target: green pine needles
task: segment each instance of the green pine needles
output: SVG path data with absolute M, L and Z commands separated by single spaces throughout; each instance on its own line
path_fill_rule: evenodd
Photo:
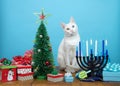
M 52 72 L 54 68 L 54 64 L 53 57 L 52 48 L 50 43 L 50 39 L 47 33 L 47 31 L 45 25 L 43 21 L 41 21 L 41 23 L 36 34 L 34 45 L 33 50 L 33 66 L 34 74 L 34 78 L 42 79 L 46 79 L 46 76 L 47 74 Z

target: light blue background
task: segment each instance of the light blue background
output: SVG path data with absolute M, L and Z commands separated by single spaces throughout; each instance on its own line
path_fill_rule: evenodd
M 31 49 L 33 46 L 33 41 L 35 37 L 37 29 L 39 25 L 39 24 L 36 23 L 37 18 L 33 13 L 42 11 L 41 10 L 41 8 L 44 8 L 46 13 L 49 13 L 53 15 L 47 19 L 48 23 L 46 26 L 49 34 L 53 50 L 54 57 L 56 66 L 57 64 L 57 53 L 58 47 L 64 35 L 63 31 L 61 28 L 60 23 L 63 22 L 68 23 L 71 16 L 73 16 L 75 20 L 79 27 L 79 31 L 81 38 L 82 42 L 85 43 L 85 40 L 91 40 L 89 39 L 96 40 L 96 38 L 99 42 L 99 49 L 100 47 L 100 42 L 103 38 L 108 40 L 108 46 L 110 58 L 111 62 L 120 62 L 120 38 L 119 40 L 120 34 L 120 6 L 120 0 L 0 0 L 0 58 L 5 57 L 10 59 L 14 56 L 19 55 L 23 55 L 25 51 Z M 85 51 L 83 48 L 83 53 L 84 55 Z

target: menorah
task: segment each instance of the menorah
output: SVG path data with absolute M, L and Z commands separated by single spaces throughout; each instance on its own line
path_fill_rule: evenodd
M 103 42 L 103 49 L 102 50 L 103 52 L 101 56 L 99 55 L 94 55 L 92 49 L 90 49 L 90 55 L 88 56 L 89 55 L 85 56 L 81 56 L 81 52 L 80 55 L 80 57 L 78 54 L 77 52 L 76 59 L 78 64 L 80 68 L 86 71 L 90 71 L 89 76 L 90 77 L 98 77 L 102 78 L 102 73 L 103 69 L 106 65 L 108 61 L 108 51 L 107 49 L 105 54 L 104 51 L 104 40 Z M 81 44 L 79 44 L 80 50 L 81 51 Z

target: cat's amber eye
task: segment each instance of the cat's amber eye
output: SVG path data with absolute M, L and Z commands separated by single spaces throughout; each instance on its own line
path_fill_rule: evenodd
M 73 28 L 76 26 L 72 25 L 72 29 Z
M 69 30 L 69 28 L 66 29 Z

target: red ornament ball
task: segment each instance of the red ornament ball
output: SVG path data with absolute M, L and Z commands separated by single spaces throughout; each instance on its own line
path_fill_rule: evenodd
M 51 62 L 47 61 L 45 63 L 47 66 L 51 64 L 49 63 Z

